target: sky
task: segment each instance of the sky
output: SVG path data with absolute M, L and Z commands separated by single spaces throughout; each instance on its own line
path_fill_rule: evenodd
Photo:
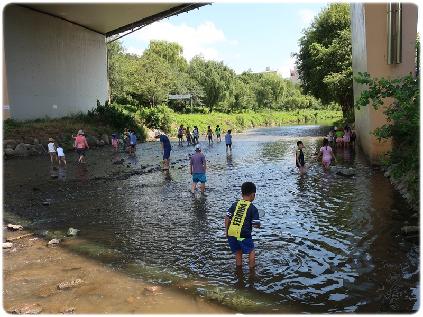
M 291 3 L 214 3 L 195 10 L 165 19 L 154 23 L 121 39 L 123 45 L 127 52 L 141 55 L 148 46 L 150 39 L 163 40 L 176 42 L 183 46 L 184 51 L 183 55 L 189 61 L 193 56 L 201 54 L 205 59 L 220 61 L 239 73 L 250 69 L 254 72 L 264 71 L 268 66 L 272 70 L 276 70 L 285 78 L 289 77 L 289 72 L 294 66 L 294 59 L 291 54 L 298 51 L 298 41 L 302 34 L 302 30 L 310 25 L 316 15 L 325 7 L 328 3 Z

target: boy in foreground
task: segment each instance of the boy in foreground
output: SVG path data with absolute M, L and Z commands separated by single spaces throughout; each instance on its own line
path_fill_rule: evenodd
M 229 208 L 225 217 L 225 230 L 227 239 L 232 252 L 235 254 L 236 264 L 237 268 L 242 267 L 242 254 L 248 254 L 249 260 L 249 267 L 251 271 L 255 266 L 255 257 L 254 244 L 252 238 L 252 227 L 260 228 L 260 223 L 258 209 L 251 203 L 254 201 L 256 192 L 256 187 L 254 183 L 250 182 L 246 182 L 241 185 L 242 199 L 236 202 Z

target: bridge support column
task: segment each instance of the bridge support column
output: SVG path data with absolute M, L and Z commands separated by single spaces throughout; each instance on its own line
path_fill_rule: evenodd
M 404 76 L 415 72 L 415 47 L 417 31 L 417 6 L 410 3 L 403 3 L 401 8 L 402 14 L 402 18 L 396 23 L 402 23 L 400 31 L 401 40 L 398 52 L 402 52 L 400 64 L 399 59 L 388 65 L 388 3 L 351 3 L 352 48 L 352 64 L 354 76 L 359 72 L 367 72 L 373 77 L 396 78 Z M 370 133 L 377 128 L 384 124 L 386 121 L 382 108 L 375 110 L 370 106 L 355 110 L 355 127 L 357 134 L 357 141 L 369 159 L 371 163 L 376 164 L 380 163 L 380 159 L 391 147 L 391 142 L 387 141 L 381 143 Z M 354 82 L 354 101 L 356 101 L 365 87 Z

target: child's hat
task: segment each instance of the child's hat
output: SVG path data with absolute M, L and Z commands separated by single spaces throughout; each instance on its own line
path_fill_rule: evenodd
M 156 138 L 160 136 L 161 132 L 160 134 L 160 131 L 156 130 L 154 134 Z
M 79 130 L 78 133 L 78 135 L 83 135 L 84 134 L 83 130 Z
M 201 147 L 200 144 L 198 144 L 195 146 L 195 150 L 197 151 L 201 151 Z
M 53 142 L 54 140 L 54 139 L 50 137 L 48 140 L 48 141 Z

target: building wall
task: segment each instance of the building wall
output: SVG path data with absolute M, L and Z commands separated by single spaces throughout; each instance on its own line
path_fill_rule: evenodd
M 101 103 L 108 99 L 107 56 L 105 36 L 66 21 L 16 5 L 9 5 L 3 10 L 4 54 L 5 70 L 7 78 L 7 88 L 11 118 L 20 120 L 44 117 L 60 117 L 81 111 L 85 112 L 95 106 L 97 98 Z
M 402 63 L 389 65 L 387 62 L 387 3 L 351 3 L 353 56 L 352 62 L 354 77 L 359 72 L 367 72 L 373 77 L 396 78 L 404 76 L 414 72 L 415 66 L 415 45 L 417 29 L 417 6 L 409 3 L 403 3 L 402 59 Z M 391 142 L 387 141 L 381 143 L 370 133 L 385 123 L 386 119 L 383 113 L 383 107 L 376 111 L 370 106 L 355 110 L 355 124 L 358 142 L 372 163 L 377 163 L 382 155 L 391 149 Z M 365 87 L 354 82 L 354 100 L 356 101 Z M 386 103 L 391 102 L 388 99 Z

